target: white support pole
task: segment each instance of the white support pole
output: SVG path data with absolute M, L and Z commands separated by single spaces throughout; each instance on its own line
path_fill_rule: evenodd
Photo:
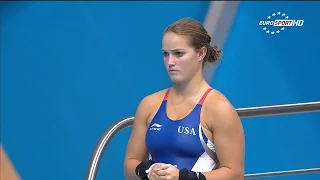
M 204 23 L 204 26 L 208 32 L 212 39 L 211 45 L 217 45 L 222 49 L 224 48 L 225 42 L 227 38 L 237 12 L 240 1 L 212 1 L 210 4 Z M 212 79 L 214 73 L 215 67 L 214 65 L 208 64 L 204 69 L 204 76 L 207 82 L 210 83 Z

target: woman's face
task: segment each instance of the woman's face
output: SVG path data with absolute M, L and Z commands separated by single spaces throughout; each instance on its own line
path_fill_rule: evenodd
M 189 39 L 185 36 L 180 35 L 170 32 L 164 34 L 162 41 L 162 48 L 164 59 L 164 61 L 166 68 L 171 80 L 176 83 L 187 81 L 191 79 L 198 71 L 202 69 L 201 64 L 202 60 L 199 52 L 196 52 L 189 44 Z

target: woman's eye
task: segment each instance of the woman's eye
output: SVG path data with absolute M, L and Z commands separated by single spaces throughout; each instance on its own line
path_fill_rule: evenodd
M 175 56 L 180 57 L 184 54 L 181 52 L 175 52 Z

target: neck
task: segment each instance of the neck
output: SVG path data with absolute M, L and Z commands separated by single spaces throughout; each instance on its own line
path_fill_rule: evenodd
M 176 95 L 181 96 L 191 96 L 196 94 L 202 87 L 202 85 L 206 84 L 206 82 L 204 78 L 201 73 L 199 73 L 196 75 L 190 80 L 186 82 L 180 83 L 175 83 L 172 88 L 174 91 Z

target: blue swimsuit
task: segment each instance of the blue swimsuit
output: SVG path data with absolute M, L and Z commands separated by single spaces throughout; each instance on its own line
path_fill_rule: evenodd
M 166 111 L 167 101 L 170 89 L 168 89 L 158 111 L 149 126 L 146 136 L 146 145 L 150 154 L 150 158 L 155 162 L 177 165 L 178 169 L 186 168 L 193 171 L 200 172 L 207 172 L 217 168 L 219 163 L 215 151 L 214 144 L 204 135 L 200 121 L 200 114 L 203 103 L 207 95 L 212 90 L 210 87 L 204 94 L 192 111 L 187 116 L 180 120 L 174 121 L 168 118 Z

